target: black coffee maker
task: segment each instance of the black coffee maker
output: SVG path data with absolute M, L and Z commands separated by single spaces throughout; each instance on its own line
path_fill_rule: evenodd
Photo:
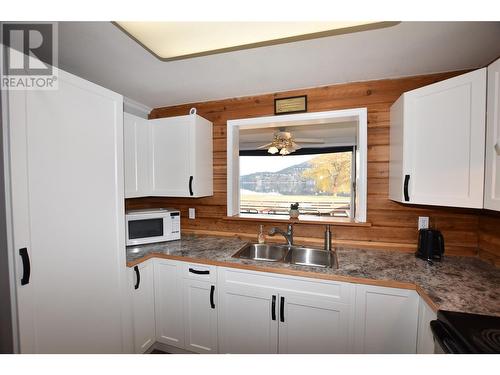
M 440 231 L 432 229 L 420 229 L 418 237 L 418 246 L 417 251 L 415 254 L 416 257 L 423 259 L 427 261 L 431 264 L 435 261 L 441 261 L 444 253 L 444 239 L 442 234 Z

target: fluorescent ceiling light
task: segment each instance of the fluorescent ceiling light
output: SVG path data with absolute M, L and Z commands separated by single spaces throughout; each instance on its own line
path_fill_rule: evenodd
M 181 59 L 256 47 L 348 33 L 391 26 L 398 22 L 115 22 L 116 25 L 158 58 L 165 61 Z

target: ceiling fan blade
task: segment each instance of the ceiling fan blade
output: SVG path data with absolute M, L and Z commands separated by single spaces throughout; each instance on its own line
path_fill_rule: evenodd
M 297 142 L 302 143 L 314 143 L 321 144 L 325 143 L 324 139 L 314 138 L 297 138 L 293 139 Z
M 304 143 L 317 143 L 322 144 L 320 143 L 325 143 L 325 140 L 320 138 L 295 138 L 295 142 Z
M 272 143 L 268 143 L 257 147 L 257 149 L 263 149 L 267 148 L 272 145 Z

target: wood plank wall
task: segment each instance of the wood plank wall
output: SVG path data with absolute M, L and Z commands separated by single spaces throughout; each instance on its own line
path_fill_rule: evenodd
M 482 258 L 490 261 L 497 266 L 500 266 L 500 212 L 485 210 L 480 214 L 479 225 L 479 256 Z
M 432 225 L 443 232 L 447 254 L 476 256 L 478 252 L 478 238 L 479 210 L 460 209 L 425 206 L 410 206 L 396 203 L 388 199 L 389 123 L 389 112 L 391 104 L 404 92 L 457 75 L 464 72 L 449 72 L 437 74 L 386 80 L 369 81 L 335 85 L 254 96 L 158 108 L 151 110 L 150 119 L 187 114 L 191 107 L 196 107 L 198 114 L 213 122 L 214 162 L 214 196 L 196 199 L 182 198 L 163 198 L 153 197 L 130 199 L 126 200 L 126 207 L 130 209 L 156 207 L 175 207 L 181 210 L 183 232 L 197 232 L 236 235 L 256 239 L 259 222 L 246 222 L 223 219 L 226 213 L 226 120 L 273 115 L 274 98 L 308 94 L 308 112 L 364 107 L 368 107 L 368 194 L 367 217 L 372 227 L 333 227 L 333 240 L 344 246 L 388 249 L 407 252 L 414 251 L 416 247 L 418 215 L 430 216 Z M 295 227 L 295 236 L 305 243 L 322 244 L 324 226 L 300 224 Z M 187 219 L 187 207 L 196 207 L 196 220 Z M 266 230 L 272 225 L 265 223 Z

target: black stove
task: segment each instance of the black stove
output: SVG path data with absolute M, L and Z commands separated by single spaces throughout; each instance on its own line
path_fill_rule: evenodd
M 437 319 L 431 322 L 431 328 L 436 342 L 445 353 L 469 354 L 500 354 L 500 317 L 439 310 L 437 314 Z

